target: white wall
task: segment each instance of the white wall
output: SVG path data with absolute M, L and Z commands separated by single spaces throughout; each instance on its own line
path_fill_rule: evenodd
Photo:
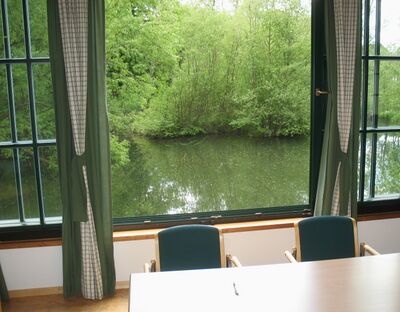
M 400 253 L 400 219 L 386 219 L 386 220 L 358 222 L 359 240 L 361 242 L 365 242 L 367 243 L 382 253 Z
M 61 247 L 36 247 L 18 249 L 0 250 L 0 260 L 9 290 L 62 286 L 62 260 Z M 280 263 L 286 262 L 282 251 L 291 249 L 294 244 L 294 236 L 293 229 L 272 229 L 274 230 L 255 231 L 225 234 L 225 248 L 228 253 L 238 256 L 243 265 L 254 265 Z M 142 272 L 144 263 L 154 258 L 155 254 L 154 240 L 135 240 L 137 241 L 114 242 L 116 273 L 117 281 L 127 281 L 131 272 Z M 367 242 L 382 253 L 393 253 L 400 252 L 400 218 L 374 221 L 358 222 L 360 242 Z
M 36 248 L 27 248 L 3 250 L 0 251 L 0 260 L 7 286 L 11 290 L 35 288 L 62 286 L 62 271 L 61 267 L 62 263 L 62 258 L 61 247 L 38 247 Z

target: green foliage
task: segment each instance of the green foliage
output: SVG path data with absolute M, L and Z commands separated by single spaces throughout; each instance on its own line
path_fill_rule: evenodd
M 301 6 L 301 0 L 232 0 L 233 8 L 229 12 L 219 9 L 214 0 L 106 0 L 107 98 L 110 124 L 113 177 L 113 190 L 121 215 L 132 215 L 132 204 L 127 198 L 135 197 L 138 209 L 135 215 L 158 214 L 160 209 L 169 210 L 166 200 L 179 203 L 182 198 L 171 198 L 164 178 L 175 174 L 176 168 L 169 172 L 171 161 L 182 156 L 180 167 L 191 170 L 190 165 L 200 153 L 196 151 L 189 157 L 190 152 L 181 147 L 175 154 L 158 148 L 139 136 L 146 136 L 166 138 L 207 134 L 232 133 L 253 136 L 288 136 L 307 135 L 309 131 L 311 37 L 310 16 Z M 6 77 L 6 65 L 0 65 L 0 141 L 11 141 L 11 121 L 8 102 L 11 95 L 8 90 L 13 87 L 18 140 L 32 140 L 32 130 L 27 78 L 27 64 L 10 64 L 13 78 L 9 86 Z M 400 125 L 399 83 L 400 79 L 400 61 L 380 61 L 378 104 L 379 126 Z M 39 140 L 55 138 L 55 123 L 50 68 L 48 64 L 34 64 L 32 68 L 34 83 L 33 87 Z M 376 169 L 383 179 L 377 182 L 378 193 L 396 193 L 399 188 L 399 139 L 388 137 L 382 144 Z M 57 186 L 58 170 L 55 147 L 42 147 L 39 152 L 46 206 L 47 216 L 60 214 L 60 200 Z M 0 219 L 17 217 L 13 152 L 11 148 L 1 148 L 0 153 L 0 177 L 2 187 L 0 197 L 5 208 L 0 211 Z M 48 42 L 46 14 L 46 0 L 29 1 L 32 53 L 33 57 L 48 56 Z M 7 4 L 12 58 L 24 58 L 26 53 L 21 1 L 9 0 Z M 23 189 L 28 214 L 37 215 L 36 185 L 33 171 L 32 148 L 20 148 L 19 152 L 24 184 Z M 213 160 L 208 157 L 199 160 L 199 170 L 196 174 L 201 181 L 218 171 L 218 167 L 206 169 L 210 162 L 221 163 L 216 152 Z M 374 60 L 370 62 L 369 103 L 373 103 Z M 400 55 L 399 48 L 381 46 L 381 55 Z M 5 57 L 3 27 L 0 27 L 0 59 Z M 240 142 L 229 154 L 235 154 L 244 143 Z M 127 181 L 136 181 L 133 190 L 126 186 Z M 145 165 L 150 157 L 158 158 L 156 162 Z M 255 168 L 249 168 L 247 173 L 250 180 Z M 238 207 L 242 209 L 249 200 L 245 199 Z M 159 177 L 153 187 L 151 181 L 155 175 Z M 296 159 L 288 159 L 284 163 L 295 163 Z M 158 172 L 154 164 L 163 163 Z M 369 106 L 369 120 L 374 116 Z M 218 173 L 218 179 L 229 175 Z M 215 207 L 221 203 L 217 197 Z M 183 180 L 182 185 L 191 185 Z M 375 47 L 371 44 L 371 55 Z M 211 156 L 212 146 L 207 153 Z M 194 193 L 202 194 L 200 189 Z
M 130 162 L 129 151 L 129 142 L 125 140 L 121 141 L 119 141 L 117 137 L 113 135 L 112 134 L 110 138 L 111 142 L 111 155 L 112 163 L 113 167 L 120 167 L 125 166 Z
M 390 62 L 380 62 L 379 73 L 379 85 L 378 104 L 377 102 L 379 119 L 378 120 L 379 126 L 387 126 L 400 125 L 400 90 L 399 86 L 400 78 L 400 66 L 399 62 L 394 61 Z M 371 70 L 370 88 L 372 94 L 373 89 L 373 88 L 374 66 L 370 66 Z M 374 100 L 374 95 L 371 94 L 370 103 L 370 108 L 372 105 Z
M 175 1 L 164 0 L 147 3 L 140 0 L 132 1 L 126 0 L 118 2 L 107 0 L 107 69 L 109 102 L 112 133 L 121 138 L 137 133 L 155 137 L 171 137 L 204 134 L 238 132 L 250 135 L 275 136 L 290 136 L 307 134 L 309 127 L 310 27 L 310 18 L 297 0 L 271 1 L 267 0 L 245 1 L 232 12 L 217 10 L 213 1 L 193 1 L 185 5 Z
M 33 88 L 36 113 L 38 135 L 39 139 L 50 139 L 55 137 L 54 101 L 52 94 L 52 84 L 49 64 L 33 64 L 32 69 L 34 84 Z M 10 68 L 12 76 L 13 100 L 15 104 L 17 135 L 17 140 L 32 140 L 32 129 L 29 102 L 27 71 L 27 65 L 23 64 L 12 64 Z M 48 56 L 48 42 L 46 8 L 46 0 L 37 0 L 34 5 L 29 6 L 30 17 L 31 45 L 31 52 L 34 57 L 41 56 Z M 21 1 L 7 1 L 10 37 L 11 57 L 25 57 L 25 50 L 24 33 Z M 11 141 L 11 122 L 8 104 L 10 98 L 9 87 L 6 77 L 6 65 L 0 66 L 0 141 Z M 4 45 L 0 45 L 1 50 L 0 55 L 4 57 Z M 0 42 L 4 42 L 2 30 L 0 32 Z M 0 149 L 0 155 L 6 155 L 6 151 Z

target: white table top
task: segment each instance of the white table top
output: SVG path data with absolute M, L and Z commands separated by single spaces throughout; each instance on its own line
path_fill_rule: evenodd
M 295 312 L 302 311 L 307 312 L 320 311 L 369 311 L 380 312 L 387 311 L 400 312 L 400 254 L 392 254 L 370 257 L 366 257 L 292 264 L 283 264 L 235 268 L 146 273 L 136 273 L 131 275 L 129 312 L 158 312 L 163 311 L 180 312 L 189 311 L 193 312 L 224 311 L 234 312 L 245 311 L 286 311 Z

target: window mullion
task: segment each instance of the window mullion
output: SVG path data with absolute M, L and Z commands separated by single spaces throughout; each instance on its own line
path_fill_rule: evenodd
M 361 202 L 364 201 L 365 169 L 366 157 L 366 143 L 367 135 L 365 131 L 367 128 L 367 117 L 368 111 L 367 107 L 368 95 L 368 83 L 369 61 L 368 59 L 369 55 L 369 24 L 370 4 L 369 0 L 364 0 L 364 43 L 363 52 L 364 58 L 362 59 L 363 65 L 363 82 L 362 105 L 362 118 L 360 140 L 361 146 L 360 144 L 359 179 L 359 199 Z
M 380 59 L 376 59 L 378 60 L 374 60 L 374 87 L 373 92 L 372 115 L 372 123 L 374 128 L 378 128 L 379 98 L 379 85 L 380 63 Z M 371 143 L 370 185 L 370 197 L 373 198 L 375 197 L 376 167 L 377 153 L 377 133 L 373 133 Z M 380 44 L 381 22 L 381 0 L 377 0 L 376 3 L 375 28 L 375 44 L 374 51 L 376 56 L 380 56 Z
M 20 222 L 25 222 L 25 212 L 23 194 L 22 181 L 20 165 L 19 148 L 15 148 L 13 149 L 14 165 L 15 177 L 17 189 L 18 209 Z
M 6 64 L 7 91 L 8 95 L 8 104 L 10 119 L 11 135 L 11 139 L 14 144 L 18 142 L 16 115 L 14 97 L 13 76 L 11 64 Z M 19 148 L 12 148 L 13 155 L 14 173 L 17 194 L 17 198 L 19 218 L 20 222 L 25 222 L 24 204 L 22 182 L 20 167 Z M 7 0 L 1 0 L 2 14 L 2 18 L 3 24 L 2 24 L 4 39 L 4 45 L 5 55 L 6 59 L 10 59 L 11 55 L 10 34 L 8 24 L 8 19 Z
M 35 57 L 29 60 L 21 58 L 16 58 L 10 59 L 8 58 L 4 59 L 0 59 L 0 64 L 17 64 L 36 63 L 48 63 L 50 62 L 49 58 L 45 57 Z
M 38 140 L 36 115 L 35 100 L 34 84 L 33 79 L 31 56 L 31 38 L 30 34 L 29 11 L 28 0 L 22 0 L 23 8 L 23 17 L 25 37 L 25 45 L 27 61 L 27 72 L 28 82 L 29 100 L 30 112 L 32 135 L 35 174 L 37 191 L 37 197 L 39 210 L 40 222 L 43 225 L 45 222 L 42 180 L 40 172 L 40 166 L 39 149 L 37 144 Z
M 1 0 L 2 18 L 2 24 L 4 39 L 4 43 L 5 57 L 10 59 L 11 51 L 9 36 L 8 18 L 7 1 L 8 0 Z
M 323 138 L 327 101 L 327 97 L 315 97 L 315 91 L 318 87 L 323 90 L 327 90 L 326 63 L 324 21 L 324 2 L 315 0 L 312 3 L 312 15 L 311 19 L 312 23 L 312 34 L 311 47 L 312 55 L 311 74 L 311 114 L 310 118 L 311 122 L 310 143 L 310 155 L 309 196 L 310 207 L 313 209 L 315 204 L 318 181 L 320 161 L 323 142 Z

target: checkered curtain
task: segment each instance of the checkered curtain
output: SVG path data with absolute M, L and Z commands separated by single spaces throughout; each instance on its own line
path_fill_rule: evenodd
M 69 111 L 70 112 L 75 152 L 78 157 L 82 157 L 85 152 L 86 126 L 88 61 L 88 0 L 58 0 L 59 11 L 66 79 L 68 95 Z M 86 200 L 87 222 L 80 222 L 81 250 L 81 282 L 82 294 L 85 298 L 92 299 L 102 299 L 103 293 L 102 274 L 94 220 L 87 175 L 86 166 L 83 164 L 79 170 L 82 170 L 86 195 Z
M 357 169 L 360 92 L 361 50 L 361 0 L 324 0 L 325 12 L 326 44 L 328 75 L 328 86 L 329 90 L 324 137 L 315 209 L 315 215 L 355 215 L 357 199 Z
M 9 299 L 8 289 L 7 288 L 3 273 L 1 266 L 0 264 L 0 303 L 1 305 L 1 301 L 8 301 Z M 1 308 L 0 310 L 1 312 Z

